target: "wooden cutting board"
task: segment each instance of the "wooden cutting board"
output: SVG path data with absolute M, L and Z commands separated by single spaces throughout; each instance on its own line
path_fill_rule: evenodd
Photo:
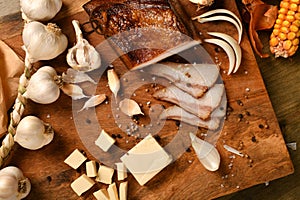
M 229 76 L 224 73 L 228 67 L 228 61 L 225 53 L 212 45 L 204 44 L 204 48 L 208 51 L 213 59 L 217 58 L 226 90 L 229 110 L 224 126 L 216 145 L 221 155 L 221 166 L 217 172 L 207 172 L 199 162 L 193 150 L 185 153 L 178 159 L 162 171 L 144 186 L 139 186 L 132 176 L 128 176 L 129 186 L 128 199 L 212 199 L 228 194 L 259 184 L 283 177 L 293 173 L 293 167 L 273 109 L 257 64 L 245 31 L 241 44 L 243 55 L 241 67 L 237 73 Z M 73 170 L 62 161 L 76 148 L 85 152 L 89 160 L 96 159 L 86 147 L 78 134 L 78 126 L 88 129 L 93 122 L 90 116 L 82 112 L 83 120 L 75 122 L 71 99 L 62 93 L 60 97 L 55 103 L 48 105 L 39 105 L 29 101 L 25 115 L 36 115 L 53 126 L 56 134 L 51 144 L 37 151 L 30 151 L 16 145 L 13 151 L 10 164 L 20 167 L 26 176 L 30 178 L 32 185 L 32 191 L 26 199 L 93 199 L 92 192 L 98 189 L 108 187 L 99 183 L 81 197 L 77 197 L 70 187 L 71 182 L 84 173 L 85 167 L 81 166 L 78 170 Z M 122 138 L 117 138 L 117 144 L 120 148 L 129 149 L 139 141 L 132 137 L 128 137 L 115 123 L 111 111 L 113 100 L 107 85 L 107 79 L 104 74 L 97 87 L 96 92 L 108 94 L 108 104 L 99 105 L 95 110 L 98 118 L 99 124 L 110 133 L 120 134 Z M 73 46 L 75 40 L 71 20 L 76 19 L 83 23 L 88 21 L 88 17 L 81 7 L 87 1 L 83 0 L 78 1 L 64 0 L 64 5 L 62 10 L 54 20 L 61 27 L 69 39 L 69 47 Z M 20 48 L 22 44 L 21 35 L 23 24 L 19 13 L 0 19 L 1 38 L 23 58 L 24 54 Z M 237 37 L 236 28 L 230 24 L 225 22 L 215 22 L 207 24 L 195 24 L 206 38 L 205 31 L 219 31 Z M 147 101 L 159 103 L 150 98 L 155 89 L 148 85 L 137 90 L 134 99 L 143 105 L 143 111 L 148 114 Z M 176 125 L 174 121 L 169 121 L 165 124 L 169 134 L 164 131 L 160 136 L 160 143 L 165 146 L 176 132 Z M 55 67 L 60 73 L 66 70 L 67 66 L 64 54 L 52 61 L 39 63 L 36 67 L 43 64 L 49 64 Z M 238 9 L 232 1 L 226 0 L 217 2 L 214 8 L 227 8 L 238 15 Z M 196 7 L 187 1 L 181 0 L 182 5 L 190 16 L 196 16 Z M 224 143 L 236 149 L 240 148 L 245 157 L 234 156 L 223 148 Z M 99 44 L 104 39 L 95 33 L 86 38 L 94 45 Z M 114 64 L 120 68 L 115 68 L 119 75 L 126 73 L 126 69 L 119 60 Z M 87 93 L 91 93 L 93 88 L 88 85 L 83 85 Z M 148 86 L 150 91 L 147 93 L 143 92 Z M 84 103 L 80 100 L 79 105 Z

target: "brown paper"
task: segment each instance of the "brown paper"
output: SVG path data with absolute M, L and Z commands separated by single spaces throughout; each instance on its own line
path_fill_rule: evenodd
M 17 95 L 17 91 L 19 78 L 22 73 L 23 73 L 24 69 L 24 65 L 22 61 L 16 54 L 13 50 L 2 41 L 0 39 L 0 136 L 6 133 L 8 123 L 8 119 L 7 112 L 13 104 Z

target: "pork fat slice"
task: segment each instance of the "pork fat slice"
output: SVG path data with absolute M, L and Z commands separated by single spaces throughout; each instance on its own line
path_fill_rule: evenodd
M 153 96 L 158 99 L 170 102 L 175 104 L 189 112 L 199 117 L 204 120 L 208 119 L 209 118 L 212 111 L 220 104 L 222 97 L 224 93 L 224 85 L 220 84 L 216 84 L 201 98 L 197 99 L 175 86 L 170 86 L 166 88 L 160 90 L 154 93 Z
M 160 115 L 160 119 L 168 119 L 179 120 L 188 124 L 195 126 L 206 128 L 210 130 L 217 130 L 220 124 L 220 119 L 215 117 L 205 121 L 200 119 L 200 118 L 192 114 L 177 106 L 171 106 L 163 111 Z
M 213 64 L 182 64 L 167 62 L 168 63 L 155 64 L 145 68 L 144 71 L 154 75 L 168 79 L 170 81 L 179 88 L 190 94 L 196 98 L 201 97 L 209 88 L 213 86 L 217 79 L 219 75 L 219 70 L 217 66 Z

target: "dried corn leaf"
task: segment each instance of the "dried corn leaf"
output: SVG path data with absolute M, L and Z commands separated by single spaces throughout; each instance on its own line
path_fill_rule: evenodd
M 63 73 L 62 76 L 63 82 L 68 83 L 77 83 L 86 82 L 90 82 L 94 84 L 96 84 L 96 82 L 87 74 L 81 71 L 79 71 L 69 68 L 66 73 Z
M 260 0 L 244 0 L 242 1 L 245 6 L 245 10 L 243 14 L 243 19 L 250 24 L 248 29 L 250 41 L 256 54 L 258 54 L 261 58 L 265 58 L 269 56 L 268 54 L 264 53 L 263 52 L 263 45 L 258 35 L 257 31 L 262 30 L 266 30 L 272 28 L 274 24 L 277 17 L 278 8 L 274 5 L 270 5 L 265 3 Z
M 137 102 L 131 99 L 128 99 L 127 98 L 123 99 L 123 100 L 119 102 L 119 107 L 123 113 L 131 117 L 131 116 L 141 114 L 143 115 L 143 113 L 140 108 Z
M 76 100 L 88 97 L 89 96 L 86 96 L 83 92 L 82 88 L 80 86 L 73 84 L 64 84 L 61 88 L 62 91 L 67 95 L 71 97 L 72 97 L 73 100 Z
M 108 80 L 108 84 L 110 89 L 114 95 L 116 99 L 117 95 L 117 94 L 120 88 L 120 81 L 118 77 L 118 76 L 114 70 L 115 69 L 111 69 L 107 71 Z
M 94 107 L 102 103 L 106 99 L 106 95 L 104 94 L 99 94 L 101 95 L 96 95 L 91 97 L 87 100 L 83 106 L 78 112 L 80 112 L 84 110 L 84 109 L 88 109 L 89 108 Z

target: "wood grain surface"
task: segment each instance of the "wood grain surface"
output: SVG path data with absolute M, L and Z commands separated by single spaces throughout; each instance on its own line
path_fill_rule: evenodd
M 274 191 L 280 198 L 289 197 L 297 197 L 296 189 L 288 181 L 284 182 L 285 178 L 274 182 L 278 186 L 265 188 L 263 183 L 289 175 L 294 171 L 289 154 L 268 94 L 268 91 L 288 142 L 297 139 L 290 134 L 299 129 L 299 119 L 296 108 L 300 105 L 295 96 L 299 98 L 299 89 L 293 85 L 299 83 L 299 73 L 295 61 L 299 60 L 299 56 L 289 60 L 281 59 L 275 61 L 272 57 L 261 61 L 257 59 L 264 68 L 259 68 L 245 32 L 241 45 L 243 52 L 243 58 L 241 67 L 237 73 L 229 77 L 222 72 L 227 70 L 228 62 L 225 54 L 212 45 L 203 44 L 213 58 L 217 57 L 221 63 L 221 73 L 226 89 L 230 111 L 217 144 L 222 160 L 220 169 L 216 172 L 208 172 L 200 164 L 193 151 L 184 153 L 178 160 L 170 165 L 143 187 L 139 186 L 132 176 L 128 176 L 129 186 L 129 199 L 211 199 L 230 194 L 219 199 L 267 199 L 275 196 L 270 193 Z M 33 185 L 32 191 L 27 199 L 92 199 L 91 193 L 97 189 L 106 186 L 98 184 L 90 191 L 81 197 L 77 197 L 70 187 L 70 183 L 84 172 L 83 166 L 77 170 L 73 170 L 62 161 L 76 148 L 84 151 L 89 159 L 95 159 L 83 144 L 78 135 L 78 127 L 87 128 L 93 123 L 90 116 L 82 113 L 84 120 L 74 123 L 72 109 L 72 102 L 70 98 L 62 94 L 58 101 L 50 105 L 39 105 L 29 101 L 26 110 L 26 115 L 33 114 L 52 124 L 56 133 L 54 140 L 51 144 L 38 151 L 32 151 L 26 150 L 16 145 L 10 164 L 19 166 L 30 179 Z M 112 95 L 106 85 L 108 80 L 103 76 L 95 91 L 107 94 L 109 103 L 98 106 L 96 112 L 100 125 L 111 133 L 120 133 L 122 138 L 117 139 L 117 143 L 121 148 L 128 149 L 138 142 L 132 137 L 128 138 L 115 124 L 111 114 Z M 55 20 L 69 39 L 69 48 L 73 45 L 75 40 L 71 23 L 71 19 L 77 19 L 82 23 L 87 22 L 88 16 L 81 10 L 82 1 L 71 2 L 66 0 L 62 12 Z M 23 26 L 19 13 L 1 20 L 1 39 L 11 46 L 20 56 L 25 57 L 20 47 L 22 43 L 20 35 Z M 206 37 L 205 31 L 218 31 L 237 36 L 235 29 L 232 25 L 222 22 L 201 25 L 196 24 L 199 31 L 203 32 L 203 37 Z M 225 143 L 237 149 L 241 143 L 243 153 L 249 155 L 249 158 L 234 157 L 221 146 Z M 162 145 L 167 144 L 176 132 L 175 122 L 170 121 L 165 124 L 171 134 L 160 134 Z M 58 72 L 64 72 L 67 66 L 64 54 L 52 61 L 41 63 L 54 65 Z M 147 112 L 146 102 L 151 98 L 152 91 L 151 86 L 149 94 L 143 95 L 144 88 L 138 89 L 136 100 L 144 105 L 143 110 Z M 228 0 L 218 3 L 215 7 L 226 8 L 238 14 L 238 8 Z M 95 46 L 104 39 L 94 33 L 87 38 Z M 188 9 L 190 15 L 194 16 L 196 7 L 182 0 L 183 7 Z M 116 61 L 118 75 L 124 74 L 126 70 L 120 61 Z M 280 190 L 275 190 L 281 185 L 290 186 L 290 192 L 285 193 Z M 243 191 L 242 190 L 258 184 L 262 185 Z M 292 159 L 299 159 L 296 154 L 292 154 Z M 85 86 L 88 93 L 93 89 Z M 264 83 L 271 90 L 266 90 Z M 247 93 L 246 87 L 250 89 Z M 273 66 L 274 70 L 269 68 Z

